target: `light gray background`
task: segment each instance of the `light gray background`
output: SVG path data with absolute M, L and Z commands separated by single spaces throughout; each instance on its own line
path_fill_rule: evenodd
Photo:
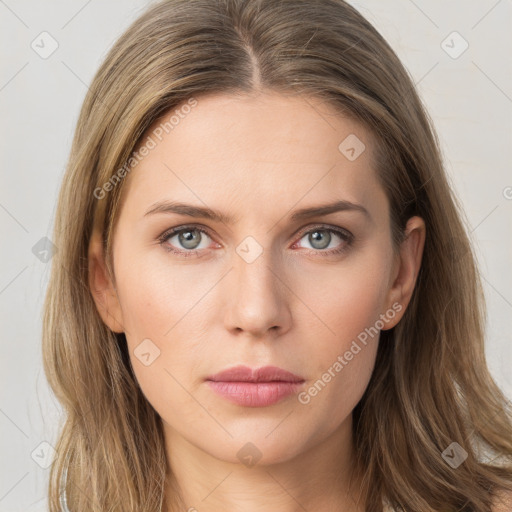
M 145 0 L 92 0 L 54 1 L 0 0 L 1 67 L 0 71 L 1 149 L 0 221 L 2 237 L 0 288 L 1 333 L 0 442 L 1 452 L 0 511 L 46 511 L 45 496 L 49 469 L 42 469 L 31 457 L 33 450 L 44 461 L 50 450 L 43 442 L 55 444 L 60 408 L 50 393 L 42 370 L 40 341 L 42 304 L 50 266 L 33 255 L 32 248 L 44 235 L 50 237 L 56 198 L 68 154 L 79 109 L 89 83 L 108 49 L 125 28 L 150 3 Z M 512 302 L 512 140 L 512 68 L 510 36 L 512 9 L 511 0 L 451 0 L 363 0 L 351 2 L 377 27 L 398 54 L 410 72 L 437 128 L 451 181 L 467 213 L 469 228 L 478 253 L 488 303 L 487 352 L 490 369 L 507 396 L 512 398 L 512 338 L 511 334 Z M 44 30 L 50 33 L 60 46 L 51 56 L 44 60 L 30 46 Z M 456 59 L 447 54 L 441 43 L 455 30 L 469 43 L 469 48 Z M 462 43 L 452 37 L 445 42 L 456 52 Z

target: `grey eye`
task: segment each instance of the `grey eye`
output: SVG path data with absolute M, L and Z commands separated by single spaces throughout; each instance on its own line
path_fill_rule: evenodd
M 178 237 L 178 244 L 177 249 L 181 249 L 194 250 L 206 247 L 200 247 L 204 234 L 207 238 L 209 236 L 203 231 L 196 228 L 188 228 L 177 232 L 168 238 L 169 243 L 176 247 L 176 246 L 170 242 L 174 238 Z
M 343 235 L 334 230 L 325 228 L 326 229 L 322 229 L 318 228 L 310 231 L 303 236 L 301 240 L 307 239 L 307 243 L 309 243 L 312 249 L 320 250 L 331 249 L 335 247 L 329 247 L 331 243 L 337 238 L 343 242 L 347 241 L 343 236 Z

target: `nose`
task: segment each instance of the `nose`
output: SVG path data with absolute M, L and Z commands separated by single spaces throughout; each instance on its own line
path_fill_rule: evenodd
M 238 335 L 245 333 L 258 338 L 267 338 L 281 335 L 289 329 L 291 324 L 291 314 L 288 301 L 290 291 L 287 285 L 282 266 L 272 261 L 272 254 L 268 251 L 264 251 L 255 260 L 249 263 L 237 254 L 234 255 L 234 267 L 230 273 L 227 284 L 230 298 L 225 315 L 225 326 L 231 332 Z

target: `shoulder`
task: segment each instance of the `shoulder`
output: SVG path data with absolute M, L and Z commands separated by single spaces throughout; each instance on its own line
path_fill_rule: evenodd
M 512 491 L 499 491 L 497 495 L 493 504 L 492 512 L 512 512 Z

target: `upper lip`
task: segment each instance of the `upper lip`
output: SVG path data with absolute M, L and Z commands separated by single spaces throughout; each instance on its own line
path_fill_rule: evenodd
M 288 382 L 304 382 L 303 378 L 281 368 L 274 366 L 267 366 L 253 369 L 243 365 L 239 365 L 224 370 L 214 375 L 207 377 L 206 380 L 228 382 L 271 382 L 275 381 Z

